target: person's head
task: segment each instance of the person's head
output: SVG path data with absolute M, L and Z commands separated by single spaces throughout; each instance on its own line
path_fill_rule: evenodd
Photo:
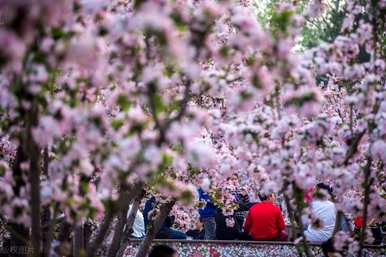
M 259 193 L 259 197 L 261 201 L 268 201 L 274 203 L 276 202 L 276 198 L 274 194 L 270 193 L 271 194 Z
M 238 183 L 238 175 L 235 173 L 233 174 L 229 177 L 228 177 L 227 181 L 234 185 L 237 185 Z
M 178 257 L 177 254 L 176 250 L 166 245 L 157 245 L 152 248 L 150 253 L 148 257 Z
M 328 199 L 333 197 L 333 191 L 332 187 L 324 183 L 318 183 L 315 188 L 314 196 L 312 197 L 319 199 Z

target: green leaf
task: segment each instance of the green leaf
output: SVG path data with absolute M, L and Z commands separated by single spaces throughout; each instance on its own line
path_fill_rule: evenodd
M 290 24 L 290 19 L 294 12 L 290 10 L 285 10 L 281 12 L 274 12 L 271 19 L 271 24 L 273 31 L 279 31 L 284 33 L 287 34 L 288 28 L 288 27 Z
M 117 130 L 119 129 L 123 126 L 124 122 L 123 120 L 119 119 L 113 119 L 111 123 L 111 126 L 115 129 L 113 130 Z
M 166 170 L 171 165 L 173 161 L 173 157 L 172 156 L 165 153 L 163 153 L 162 156 L 162 161 L 160 165 L 159 170 L 162 172 Z
M 181 192 L 180 197 L 181 201 L 186 202 L 184 203 L 189 203 L 193 201 L 194 197 L 193 193 L 189 190 L 185 190 Z
M 171 15 L 172 20 L 173 20 L 176 27 L 178 31 L 183 32 L 188 30 L 188 26 L 187 25 L 184 21 L 181 16 L 178 12 L 173 12 Z
M 51 29 L 51 34 L 54 40 L 58 40 L 66 37 L 67 35 L 68 34 L 61 29 L 63 28 L 55 27 Z
M 126 95 L 122 94 L 118 96 L 117 101 L 118 106 L 120 107 L 122 111 L 128 111 L 131 105 L 131 103 Z

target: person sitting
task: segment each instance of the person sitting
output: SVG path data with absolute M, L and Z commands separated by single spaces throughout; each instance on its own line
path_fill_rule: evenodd
M 238 206 L 238 207 L 234 212 L 234 219 L 236 223 L 237 229 L 241 232 L 244 222 L 245 217 L 249 209 L 253 204 L 250 201 L 247 189 L 245 187 L 241 187 L 239 183 L 239 179 L 237 173 L 234 173 L 233 175 L 227 178 L 227 181 L 233 189 L 230 193 L 234 196 L 235 202 Z
M 149 218 L 150 215 L 149 215 L 155 207 L 156 205 L 156 198 L 154 196 L 150 196 L 150 198 L 146 200 L 145 205 L 143 211 L 144 220 L 145 228 L 149 228 L 148 227 L 150 223 Z
M 204 235 L 205 233 L 203 227 L 203 223 L 201 219 L 200 219 L 196 222 L 196 226 L 195 229 L 188 230 L 186 233 L 187 236 L 195 240 L 202 240 L 204 239 Z
M 205 234 L 204 239 L 207 240 L 212 240 L 216 239 L 216 224 L 215 220 L 216 208 L 209 196 L 202 188 L 199 188 L 198 191 L 199 196 L 199 200 L 205 202 L 205 203 L 204 207 L 199 209 L 198 211 L 200 216 L 200 219 L 203 221 Z
M 176 250 L 166 245 L 157 245 L 152 248 L 148 257 L 178 257 Z
M 145 235 L 145 228 L 144 217 L 141 211 L 139 210 L 137 210 L 133 225 L 132 226 L 132 231 L 131 237 L 135 239 L 142 239 Z M 132 208 L 132 205 L 130 205 L 129 208 L 127 215 L 128 217 L 130 213 Z
M 172 227 L 174 223 L 175 217 L 170 215 L 166 217 L 165 221 L 162 226 L 159 232 L 157 233 L 156 238 L 159 239 L 187 239 L 187 238 L 186 234 L 178 230 L 172 228 Z
M 244 231 L 249 238 L 250 239 L 260 241 L 286 241 L 288 237 L 287 233 L 285 231 L 285 225 L 283 216 L 280 209 L 275 205 L 275 194 L 264 195 L 266 194 L 260 194 L 260 198 L 261 202 L 256 204 L 251 207 L 248 213 L 245 223 L 244 227 Z
M 332 237 L 335 227 L 336 217 L 337 211 L 334 203 L 330 200 L 332 193 L 332 188 L 322 182 L 316 185 L 316 190 L 313 196 L 311 203 L 311 208 L 312 214 L 316 222 L 309 224 L 307 228 L 304 233 L 307 240 L 311 242 L 322 243 L 326 241 Z
M 157 239 L 187 239 L 186 235 L 182 232 L 174 229 L 172 227 L 174 223 L 175 217 L 171 215 L 167 216 L 160 229 L 156 236 Z M 154 217 L 154 213 L 153 211 L 157 204 L 156 199 L 153 195 L 146 201 L 143 213 L 145 227 L 148 228 L 151 224 L 151 218 L 152 214 Z
M 221 209 L 219 207 L 216 213 L 215 219 L 216 223 L 216 239 L 219 240 L 235 240 L 240 238 L 240 232 L 237 226 L 236 221 L 233 216 L 229 217 L 225 217 Z M 228 219 L 234 224 L 227 224 L 227 219 Z

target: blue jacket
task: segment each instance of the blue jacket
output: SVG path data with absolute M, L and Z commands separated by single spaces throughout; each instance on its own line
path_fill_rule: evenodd
M 198 210 L 201 219 L 202 218 L 206 218 L 215 217 L 216 212 L 216 208 L 212 201 L 207 193 L 202 190 L 204 189 L 199 188 L 198 190 L 199 196 L 199 200 L 201 201 L 205 201 L 206 203 L 206 205 Z

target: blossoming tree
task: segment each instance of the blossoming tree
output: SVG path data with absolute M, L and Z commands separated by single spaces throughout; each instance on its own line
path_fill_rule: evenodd
M 384 176 L 386 123 L 385 78 L 385 49 L 381 42 L 384 29 L 385 4 L 381 0 L 362 5 L 357 1 L 348 1 L 344 5 L 349 14 L 344 21 L 341 35 L 331 44 L 323 44 L 303 54 L 292 51 L 305 20 L 296 14 L 293 6 L 283 1 L 272 15 L 270 28 L 264 28 L 257 22 L 249 1 L 132 1 L 126 0 L 20 1 L 0 0 L 0 10 L 6 14 L 0 29 L 0 78 L 1 144 L 0 183 L 1 219 L 12 236 L 11 244 L 24 245 L 31 241 L 33 256 L 50 255 L 54 239 L 64 249 L 69 231 L 73 234 L 75 255 L 94 256 L 111 228 L 113 232 L 106 254 L 110 256 L 122 255 L 127 242 L 128 230 L 135 215 L 127 215 L 130 202 L 134 202 L 131 214 L 135 213 L 144 190 L 150 190 L 160 195 L 159 211 L 136 256 L 145 256 L 163 221 L 177 201 L 192 202 L 195 190 L 193 186 L 201 178 L 212 180 L 212 191 L 222 191 L 218 200 L 229 206 L 231 196 L 226 194 L 226 178 L 237 170 L 243 182 L 266 191 L 274 191 L 283 195 L 293 224 L 302 235 L 302 219 L 310 213 L 303 200 L 303 192 L 320 180 L 329 181 L 336 187 L 338 207 L 343 211 L 355 214 L 362 213 L 364 223 L 359 244 L 351 244 L 351 251 L 363 250 L 367 217 L 384 217 L 385 200 L 379 194 Z M 82 223 L 98 219 L 96 232 L 90 238 L 82 238 Z M 312 1 L 307 16 L 320 10 L 321 1 Z M 339 233 L 337 245 L 353 241 L 347 235 Z M 57 221 L 64 225 L 58 237 L 53 230 Z M 304 235 L 301 239 L 306 256 L 310 256 Z

